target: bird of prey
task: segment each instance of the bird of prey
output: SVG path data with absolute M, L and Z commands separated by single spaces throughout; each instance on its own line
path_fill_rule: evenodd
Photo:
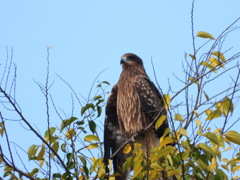
M 107 167 L 108 161 L 111 157 L 128 139 L 148 126 L 155 119 L 162 115 L 166 115 L 166 111 L 163 104 L 163 98 L 158 90 L 146 73 L 141 58 L 136 55 L 131 53 L 122 55 L 120 63 L 122 66 L 122 71 L 119 80 L 112 90 L 106 105 L 106 116 L 104 126 L 104 161 Z M 136 138 L 135 142 L 142 144 L 142 149 L 147 153 L 149 153 L 151 149 L 159 145 L 159 139 L 163 134 L 166 128 L 168 128 L 168 123 L 166 119 L 161 126 L 156 130 L 155 130 L 154 126 L 142 135 Z M 124 172 L 121 171 L 122 166 L 126 159 L 131 154 L 124 154 L 121 149 L 113 158 L 113 164 L 114 172 L 120 173 L 121 175 L 116 177 L 117 180 L 125 180 L 128 178 L 131 168 Z

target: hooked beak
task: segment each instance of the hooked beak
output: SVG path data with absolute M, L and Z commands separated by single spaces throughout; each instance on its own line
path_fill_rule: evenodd
M 122 58 L 120 62 L 120 64 L 125 64 L 127 62 L 125 58 Z

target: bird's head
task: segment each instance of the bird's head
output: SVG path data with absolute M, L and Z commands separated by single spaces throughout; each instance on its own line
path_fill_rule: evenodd
M 143 66 L 143 62 L 142 62 L 141 58 L 134 54 L 130 53 L 125 53 L 127 54 L 124 54 L 121 58 L 120 64 L 124 67 L 123 68 L 125 67 L 134 66 L 138 65 Z

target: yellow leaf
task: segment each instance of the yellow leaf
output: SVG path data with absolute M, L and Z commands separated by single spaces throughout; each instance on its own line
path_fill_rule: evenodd
M 84 137 L 84 141 L 90 142 L 95 141 L 99 141 L 99 138 L 97 136 L 93 135 L 88 135 Z
M 166 158 L 168 161 L 171 167 L 172 165 L 173 167 L 173 162 L 172 155 L 171 157 L 168 153 L 166 156 Z
M 39 161 L 39 165 L 41 168 L 44 162 L 44 160 L 39 160 L 38 163 Z
M 163 96 L 164 107 L 168 112 L 168 110 L 170 106 L 170 99 L 171 101 L 169 94 L 166 94 L 164 95 Z
M 220 112 L 221 111 L 215 110 L 211 112 L 208 116 L 206 120 L 211 120 L 222 116 Z
M 52 149 L 57 153 L 59 148 L 59 142 L 57 141 L 52 145 Z M 55 155 L 53 152 L 51 156 L 53 158 Z
M 191 60 L 196 60 L 196 57 L 194 55 L 190 54 L 188 55 L 193 59 Z
M 67 140 L 71 139 L 72 137 L 76 135 L 76 133 L 74 129 L 72 128 L 68 130 L 65 135 L 66 135 Z
M 37 160 L 43 160 L 43 159 L 45 152 L 45 146 L 43 144 L 42 147 L 38 155 Z
M 162 170 L 162 168 L 159 164 L 159 163 L 154 162 L 152 163 L 151 164 L 151 168 Z
M 128 144 L 124 147 L 123 152 L 125 154 L 127 154 L 131 152 L 132 148 L 130 144 Z
M 160 148 L 159 146 L 160 149 L 166 145 L 169 144 L 173 143 L 174 141 L 171 136 L 167 136 L 167 137 L 163 139 L 161 137 L 160 142 Z
M 170 131 L 170 129 L 168 127 L 164 132 L 164 133 L 160 139 L 160 144 L 161 142 L 166 136 L 166 134 L 167 136 Z
M 238 132 L 231 130 L 233 131 L 227 131 L 229 132 L 225 133 L 226 138 L 230 141 L 236 144 L 240 145 L 240 134 Z
M 221 132 L 221 128 L 218 128 L 212 132 L 215 134 L 217 134 Z
M 184 142 L 184 140 L 181 142 L 184 149 L 190 149 L 190 145 L 189 147 L 190 144 L 190 141 L 189 140 L 185 140 Z
M 200 127 L 200 128 L 197 132 L 198 135 L 202 136 L 202 127 Z
M 104 165 L 105 164 L 101 163 L 99 168 L 98 171 L 98 175 L 99 179 L 103 174 L 107 173 L 105 171 Z
M 221 165 L 221 167 L 222 167 L 229 172 L 229 170 L 228 166 L 224 165 Z
M 201 121 L 198 119 L 195 121 L 199 128 L 201 125 Z
M 175 120 L 180 121 L 182 121 L 183 123 L 184 120 L 181 114 L 175 114 L 174 116 Z
M 219 111 L 226 116 L 229 114 L 229 111 L 232 115 L 234 108 L 234 106 L 231 100 L 232 99 L 230 99 L 227 97 L 225 97 L 222 102 L 220 102 L 216 103 L 216 107 Z
M 196 117 L 197 117 L 198 119 L 199 115 L 195 109 L 194 111 L 193 111 Z
M 233 180 L 239 180 L 239 176 L 237 176 L 239 175 L 235 176 L 234 175 Z
M 164 115 L 160 116 L 160 117 L 155 124 L 155 130 L 157 130 L 162 124 L 166 118 L 166 115 Z
M 198 80 L 192 77 L 189 78 L 190 81 L 195 83 L 199 85 L 199 82 L 197 81 Z
M 171 177 L 178 174 L 181 174 L 182 171 L 181 168 L 177 168 L 179 169 L 169 170 L 167 173 L 168 177 Z
M 30 161 L 32 157 L 33 158 L 34 158 L 39 147 L 40 146 L 34 145 L 33 145 L 29 147 L 28 152 L 28 157 Z
M 236 173 L 236 171 L 240 170 L 240 166 L 237 166 L 233 168 L 232 172 L 235 173 Z
M 158 159 L 159 158 L 165 155 L 166 154 L 170 153 L 176 150 L 176 148 L 172 146 L 165 146 L 167 147 L 163 148 L 159 151 Z
M 229 148 L 225 148 L 223 152 L 227 151 L 232 149 L 232 147 L 227 147 Z
M 214 39 L 215 39 L 212 35 L 206 32 L 202 31 L 200 31 L 199 33 L 198 31 L 197 37 L 205 38 Z
M 221 61 L 220 61 L 213 57 L 210 57 L 209 60 L 213 66 L 221 67 L 224 68 L 224 66 Z
M 187 150 L 182 153 L 182 157 L 183 161 L 187 160 L 189 157 L 190 149 Z
M 183 135 L 186 136 L 188 136 L 188 132 L 185 130 L 187 129 L 181 128 L 180 129 L 178 132 Z
M 89 145 L 88 144 L 87 149 L 93 149 L 98 148 L 98 144 L 94 143 L 93 143 Z
M 210 109 L 206 109 L 208 110 L 205 110 L 205 113 L 208 117 L 212 111 Z
M 212 160 L 212 164 L 211 164 L 213 168 L 213 169 L 217 170 L 218 165 L 215 157 L 213 157 Z
M 227 166 L 231 164 L 232 164 L 232 165 L 237 163 L 235 162 L 239 160 L 235 157 L 230 160 L 226 162 L 228 163 L 226 164 Z
M 211 63 L 210 65 L 207 61 L 203 61 L 199 64 L 202 65 L 208 68 L 214 72 L 216 73 L 217 72 L 215 68 L 215 65 L 214 67 Z
M 223 61 L 226 62 L 226 60 L 224 56 L 221 52 L 217 51 L 213 52 L 212 54 L 216 56 Z
M 149 179 L 156 179 L 157 175 L 159 174 L 159 170 L 150 170 L 150 174 L 149 172 L 150 176 L 149 174 Z

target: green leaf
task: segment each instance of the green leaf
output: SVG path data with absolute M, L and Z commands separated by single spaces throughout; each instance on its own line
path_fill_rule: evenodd
M 36 155 L 37 149 L 38 151 L 39 146 L 35 145 L 31 145 L 28 150 L 28 156 L 29 160 L 33 159 Z
M 87 163 L 85 157 L 81 156 L 78 156 L 80 159 L 84 167 L 85 165 L 86 167 Z
M 88 135 L 84 137 L 84 141 L 90 142 L 95 141 L 99 141 L 99 138 L 97 136 L 93 135 Z
M 240 145 L 240 134 L 238 132 L 231 130 L 233 131 L 227 131 L 229 132 L 225 133 L 226 138 L 230 141 L 236 144 Z
M 205 97 L 208 102 L 209 100 L 209 98 L 205 91 L 203 91 Z
M 63 120 L 60 127 L 60 132 L 62 132 L 64 128 L 68 126 L 73 122 L 78 119 L 76 117 L 72 117 L 69 119 Z
M 44 137 L 47 142 L 49 141 L 53 134 L 56 130 L 56 128 L 54 127 L 50 127 L 49 129 L 45 131 L 45 133 Z
M 157 130 L 162 124 L 166 118 L 166 115 L 161 115 L 159 119 L 156 121 L 155 126 L 155 130 Z
M 206 172 L 207 170 L 207 164 L 206 164 L 200 159 L 197 160 L 197 165 Z
M 72 161 L 74 157 L 74 154 L 72 153 L 68 153 L 67 156 L 67 161 L 68 159 L 67 166 L 67 167 L 69 170 L 74 168 L 74 162 Z
M 81 112 L 81 116 L 82 115 L 86 112 L 86 110 L 90 109 L 90 108 L 94 110 L 95 106 L 91 103 L 90 104 L 86 104 L 83 108 L 82 106 Z
M 98 114 L 97 117 L 99 117 L 101 115 L 102 111 L 102 107 L 101 106 L 97 106 L 97 110 Z
M 202 31 L 200 31 L 199 33 L 198 31 L 197 37 L 205 38 L 214 39 L 215 39 L 212 35 L 206 32 Z
M 211 148 L 207 145 L 203 143 L 199 143 L 198 146 L 199 148 L 212 155 L 213 157 L 215 155 Z
M 96 123 L 94 121 L 90 120 L 89 122 L 88 120 L 89 126 L 89 127 L 92 133 L 95 133 L 96 131 Z
M 103 97 L 100 95 L 99 95 L 94 97 L 94 101 L 95 101 L 99 99 Z
M 110 83 L 106 81 L 101 82 L 104 84 L 110 85 Z
M 211 112 L 208 116 L 206 120 L 211 120 L 222 116 L 220 111 L 219 110 L 215 110 Z
M 215 134 L 210 132 L 205 132 L 207 133 L 204 133 L 205 138 L 206 137 L 212 142 L 218 145 L 219 145 L 220 142 L 218 138 Z
M 54 173 L 53 176 L 53 178 L 57 178 L 61 179 L 61 177 L 62 177 L 60 173 Z
M 30 176 L 33 177 L 34 175 L 35 174 L 39 172 L 39 170 L 40 169 L 36 168 L 34 169 L 30 172 Z
M 66 153 L 67 152 L 66 148 L 67 144 L 65 143 L 61 145 L 61 150 Z
M 59 146 L 59 142 L 57 141 L 52 145 L 52 149 L 56 152 L 58 152 Z
M 175 114 L 174 117 L 175 120 L 183 122 L 184 120 L 181 114 Z

